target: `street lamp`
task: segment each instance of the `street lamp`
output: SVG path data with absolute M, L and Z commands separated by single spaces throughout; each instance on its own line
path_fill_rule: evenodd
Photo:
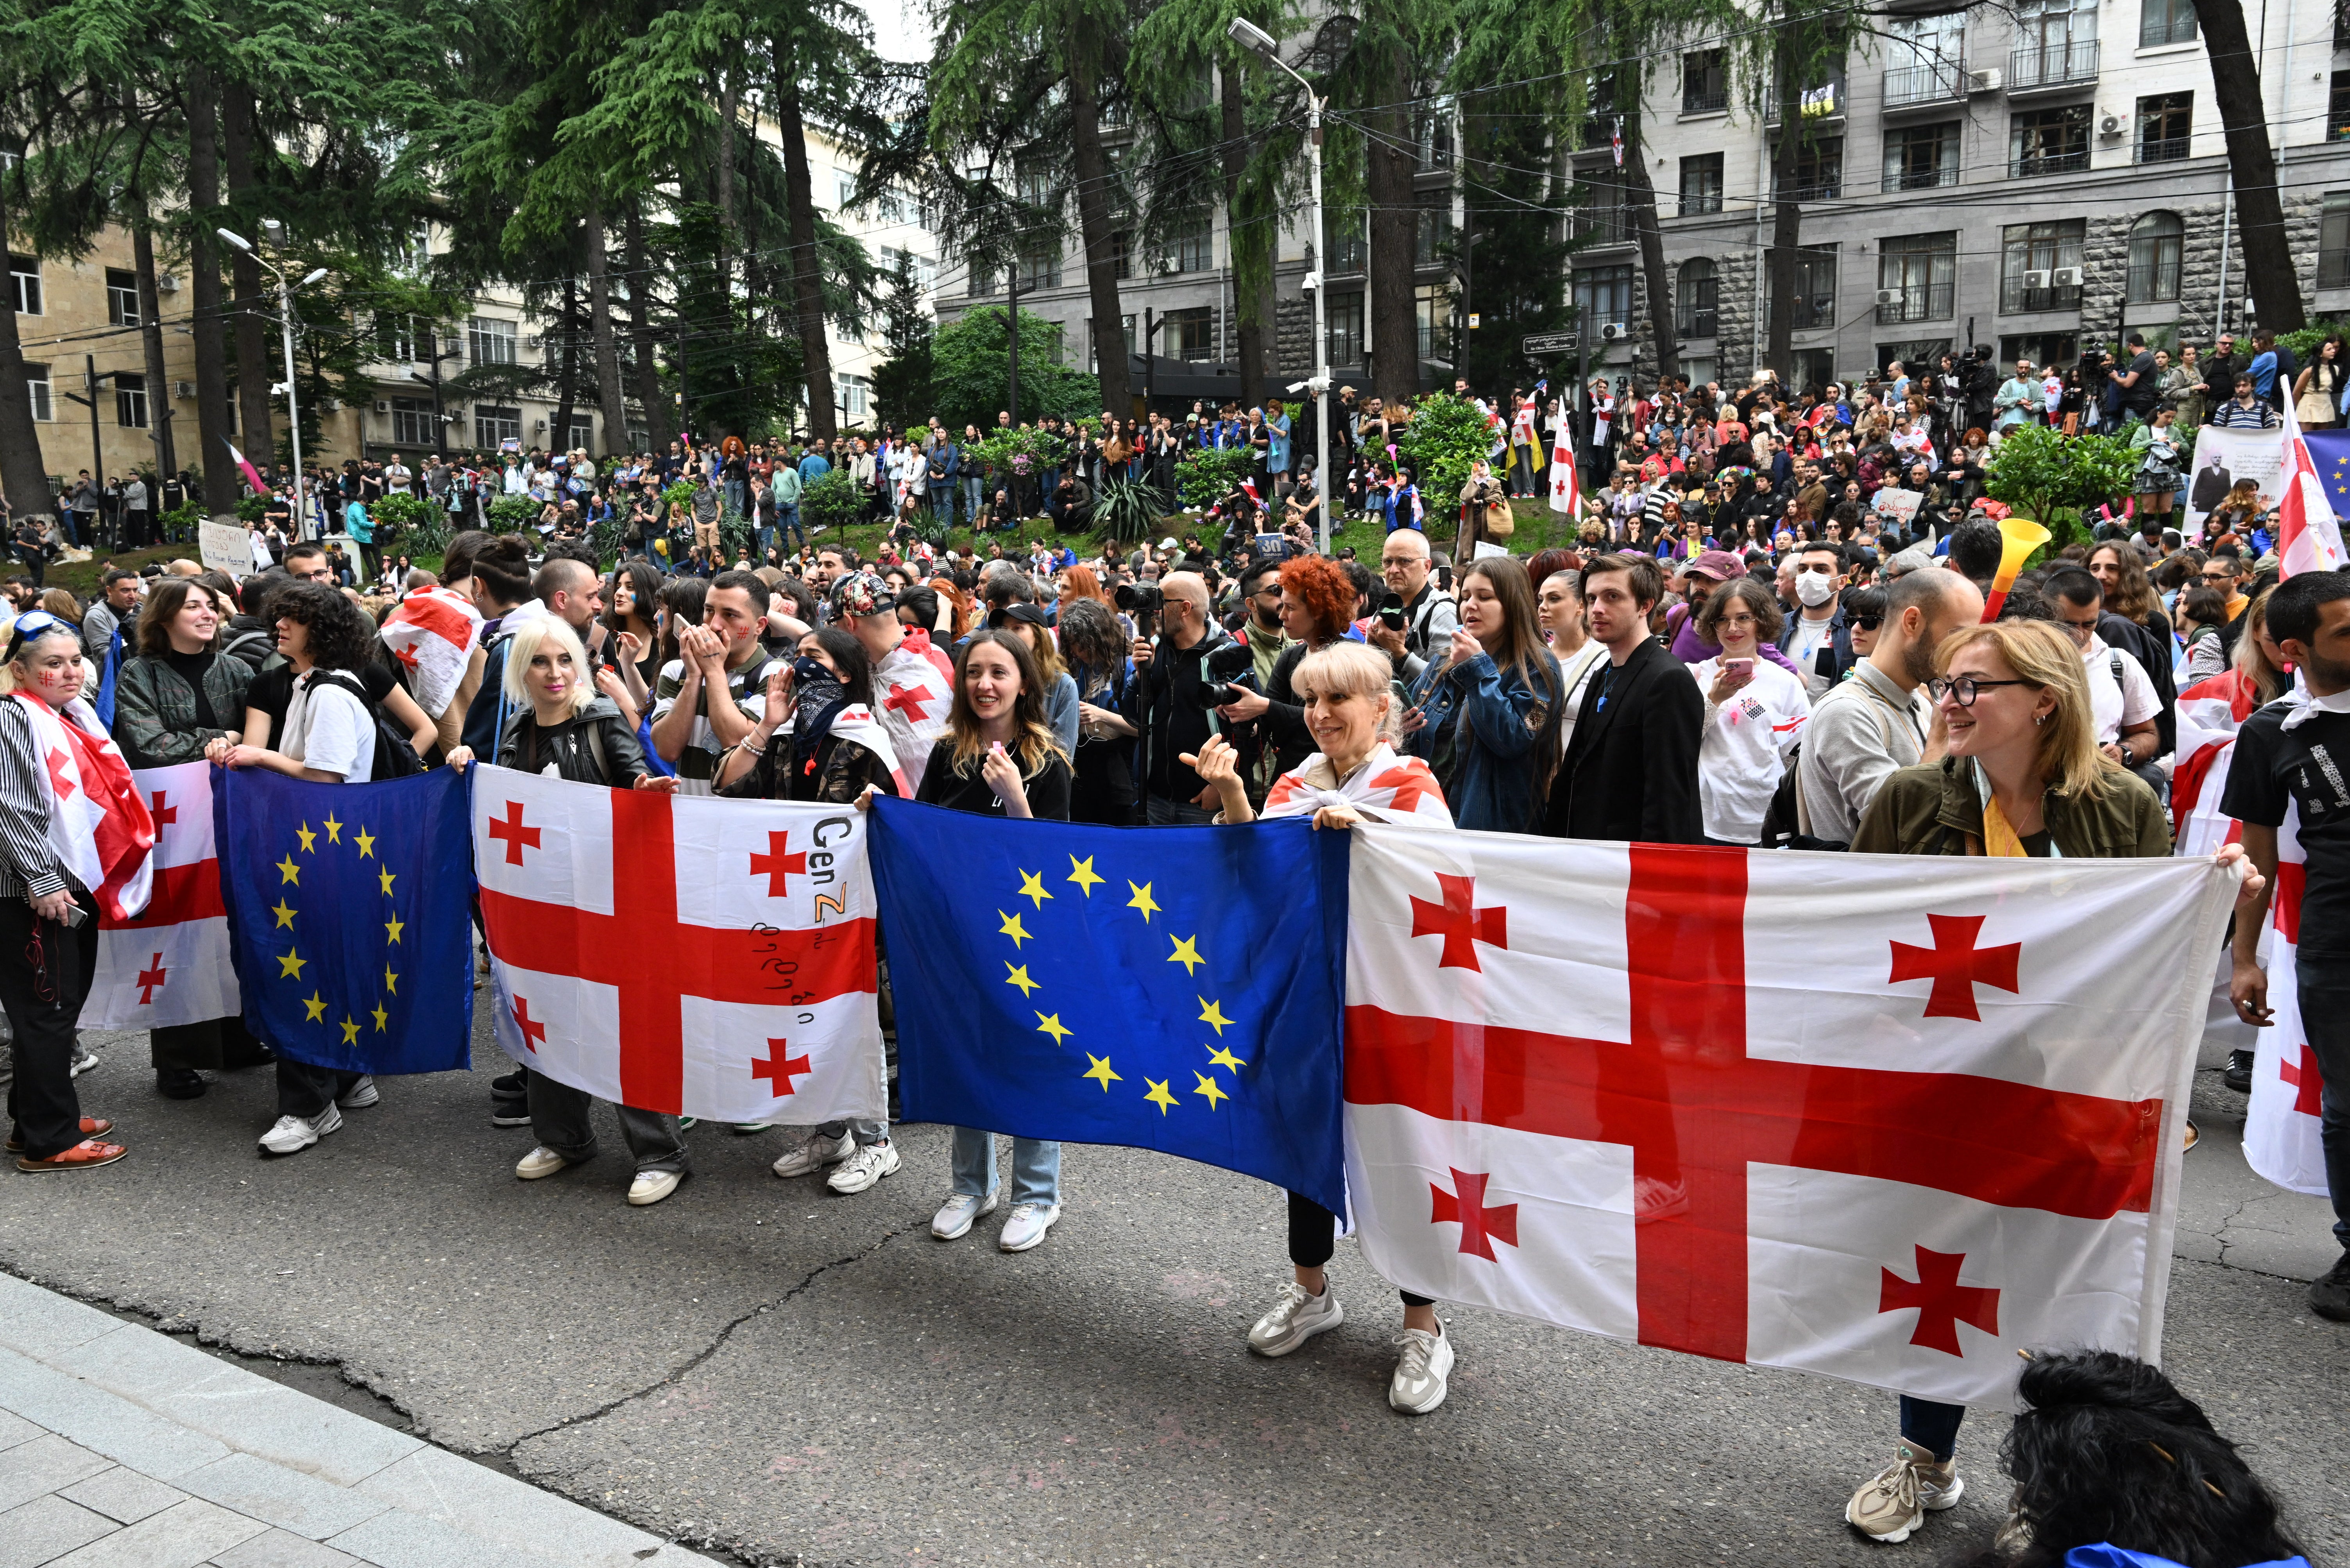
M 297 537 L 309 537 L 298 413 L 293 322 L 292 294 L 326 277 L 329 269 L 320 266 L 295 283 L 289 283 L 284 272 L 256 251 L 249 241 L 224 227 L 214 231 L 225 242 L 256 260 L 276 277 L 278 286 L 281 327 L 286 369 L 286 387 L 294 468 L 294 512 Z M 284 229 L 273 220 L 270 230 L 282 244 Z
M 1234 16 L 1228 24 L 1227 34 L 1235 43 L 1291 77 L 1305 91 L 1311 145 L 1312 239 L 1315 268 L 1303 281 L 1314 293 L 1315 376 L 1307 384 L 1315 394 L 1316 420 L 1317 484 L 1320 523 L 1318 530 L 1320 553 L 1329 554 L 1333 500 L 1329 396 L 1331 378 L 1327 361 L 1326 289 L 1321 270 L 1327 257 L 1324 239 L 1322 117 L 1327 99 L 1315 94 L 1305 78 L 1281 59 L 1276 39 L 1243 16 Z

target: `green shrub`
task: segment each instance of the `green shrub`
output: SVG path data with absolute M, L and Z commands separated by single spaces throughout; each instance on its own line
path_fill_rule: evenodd
M 1450 511 L 1468 480 L 1472 463 L 1490 455 L 1495 436 L 1484 412 L 1471 401 L 1445 393 L 1432 393 L 1419 400 L 1412 407 L 1410 420 L 1399 433 L 1397 443 L 1401 460 L 1414 470 L 1415 482 L 1431 515 L 1440 511 Z
M 1185 453 L 1178 461 L 1177 472 L 1180 500 L 1185 507 L 1201 511 L 1224 497 L 1256 470 L 1256 452 L 1246 446 L 1228 448 L 1201 448 Z
M 446 514 L 429 501 L 406 493 L 391 493 L 384 496 L 373 508 L 372 521 L 378 528 L 405 534 L 418 527 L 428 525 Z
M 819 526 L 837 531 L 856 522 L 863 511 L 866 494 L 846 470 L 836 467 L 803 489 L 799 510 L 801 523 L 811 533 Z
M 1141 481 L 1113 479 L 1105 483 L 1096 493 L 1093 511 L 1097 537 L 1107 544 L 1134 544 L 1149 537 L 1167 501 L 1163 492 Z
M 2081 517 L 2099 505 L 2126 497 L 2139 463 L 2121 435 L 2084 434 L 2071 437 L 2052 427 L 2025 424 L 2015 427 L 2003 439 L 1986 469 L 1986 489 L 1991 497 L 2010 505 L 2017 514 L 2041 523 L 2053 533 L 2047 550 L 2057 551 L 2082 539 Z
M 239 498 L 235 509 L 238 519 L 244 522 L 259 522 L 266 512 L 269 503 L 265 497 L 247 494 Z
M 489 504 L 486 514 L 487 529 L 492 534 L 501 535 L 519 532 L 535 525 L 545 504 L 526 494 L 501 496 Z

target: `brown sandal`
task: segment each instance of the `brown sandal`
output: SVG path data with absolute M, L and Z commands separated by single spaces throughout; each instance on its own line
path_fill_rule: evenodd
M 78 1131 L 86 1138 L 97 1137 L 111 1131 L 114 1126 L 110 1119 L 85 1116 L 80 1119 Z M 11 1136 L 4 1146 L 6 1154 L 22 1154 L 24 1145 L 16 1138 Z
M 66 1171 L 90 1169 L 110 1164 L 125 1157 L 129 1150 L 121 1145 L 86 1139 L 69 1148 L 46 1159 L 36 1159 L 20 1155 L 16 1163 L 20 1171 L 36 1172 Z

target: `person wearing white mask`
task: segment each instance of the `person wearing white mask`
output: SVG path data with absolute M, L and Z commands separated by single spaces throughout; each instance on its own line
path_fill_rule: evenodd
M 1788 621 L 1775 641 L 1804 678 L 1808 696 L 1814 701 L 1842 680 L 1856 660 L 1838 596 L 1844 585 L 1844 559 L 1839 546 L 1827 543 L 1806 544 L 1795 556 L 1794 587 L 1801 612 Z

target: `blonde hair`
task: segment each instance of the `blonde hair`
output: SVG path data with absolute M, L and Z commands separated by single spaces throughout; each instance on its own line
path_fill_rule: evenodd
M 504 695 L 519 708 L 527 710 L 534 706 L 525 683 L 531 660 L 545 647 L 546 651 L 566 653 L 571 658 L 577 680 L 567 698 L 568 709 L 566 717 L 576 717 L 597 697 L 586 650 L 573 628 L 558 617 L 549 615 L 531 619 L 515 629 L 508 644 L 502 680 Z
M 1388 656 L 1362 643 L 1341 639 L 1305 654 L 1292 673 L 1292 690 L 1301 701 L 1309 701 L 1317 694 L 1352 695 L 1387 702 L 1377 731 L 1378 739 L 1393 741 L 1399 732 L 1400 713 L 1392 692 L 1393 665 Z
M 1958 654 L 1986 642 L 2029 687 L 2055 695 L 2056 708 L 2039 728 L 2033 761 L 2047 788 L 2065 798 L 2099 798 L 2126 771 L 2097 745 L 2090 690 L 2080 649 L 2068 637 L 2044 622 L 2008 621 L 1966 627 L 1946 638 L 1935 651 L 1935 671 L 1945 677 Z

